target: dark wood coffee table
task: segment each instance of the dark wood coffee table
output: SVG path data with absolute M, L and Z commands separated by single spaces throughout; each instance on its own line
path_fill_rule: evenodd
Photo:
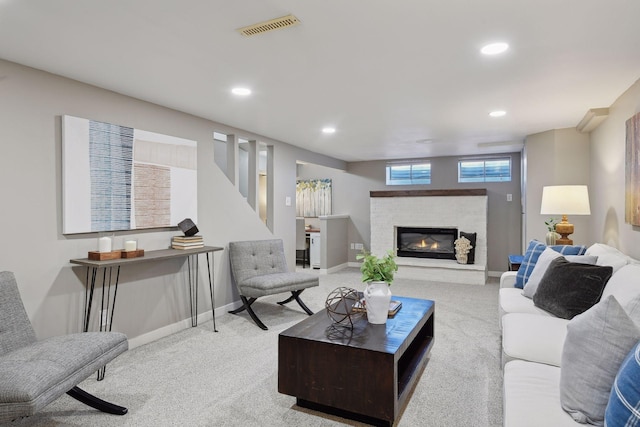
M 376 425 L 392 426 L 408 399 L 418 378 L 426 365 L 434 340 L 434 301 L 394 296 L 393 299 L 403 302 L 400 311 L 384 325 L 370 325 L 364 316 L 357 321 L 352 332 L 334 328 L 332 321 L 323 310 L 279 334 L 278 351 L 278 392 L 297 397 L 297 405 Z

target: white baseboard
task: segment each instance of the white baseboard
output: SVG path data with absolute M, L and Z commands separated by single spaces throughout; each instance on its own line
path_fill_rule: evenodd
M 349 266 L 348 263 L 344 263 L 330 268 L 328 269 L 320 269 L 320 274 L 329 274 L 334 273 L 338 271 L 342 270 L 348 267 Z
M 132 349 L 152 342 L 191 327 L 191 317 L 149 332 L 138 336 L 129 340 L 129 348 Z M 241 301 L 237 301 L 221 307 L 216 307 L 216 318 L 220 317 L 228 311 L 236 309 L 242 305 Z M 212 312 L 210 310 L 197 315 L 197 322 L 200 324 L 212 320 Z

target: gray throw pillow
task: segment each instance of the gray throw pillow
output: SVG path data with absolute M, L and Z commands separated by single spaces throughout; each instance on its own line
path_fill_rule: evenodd
M 609 296 L 582 314 L 578 315 L 569 322 L 561 360 L 560 397 L 562 408 L 566 411 L 578 422 L 602 426 L 604 422 L 604 416 L 611 389 L 617 372 L 622 362 L 631 349 L 640 339 L 640 330 L 634 321 L 638 321 L 640 296 L 635 298 L 636 303 L 625 306 L 635 311 L 628 314 L 613 296 Z
M 532 299 L 536 292 L 542 278 L 553 260 L 563 256 L 558 252 L 548 247 L 547 247 L 540 255 L 523 289 L 522 295 Z M 576 255 L 567 255 L 563 257 L 568 261 L 595 265 L 598 259 L 598 256 Z
M 533 297 L 534 305 L 559 317 L 566 319 L 571 319 L 575 316 L 587 310 L 599 301 L 605 286 L 612 274 L 612 266 L 600 266 L 569 262 L 561 256 L 552 261 L 543 276 Z

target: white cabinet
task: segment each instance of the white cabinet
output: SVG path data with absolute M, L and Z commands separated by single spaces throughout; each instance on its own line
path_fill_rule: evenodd
M 309 233 L 310 241 L 310 264 L 311 268 L 320 268 L 321 248 L 321 233 Z

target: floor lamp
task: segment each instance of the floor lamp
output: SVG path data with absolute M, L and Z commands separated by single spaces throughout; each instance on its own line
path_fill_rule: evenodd
M 573 245 L 573 240 L 567 237 L 574 232 L 574 225 L 568 222 L 567 215 L 590 215 L 590 208 L 587 185 L 563 185 L 561 186 L 547 186 L 543 187 L 541 207 L 541 215 L 562 215 L 562 219 L 560 223 L 556 224 L 555 231 L 562 236 L 556 240 L 556 244 L 563 245 Z

